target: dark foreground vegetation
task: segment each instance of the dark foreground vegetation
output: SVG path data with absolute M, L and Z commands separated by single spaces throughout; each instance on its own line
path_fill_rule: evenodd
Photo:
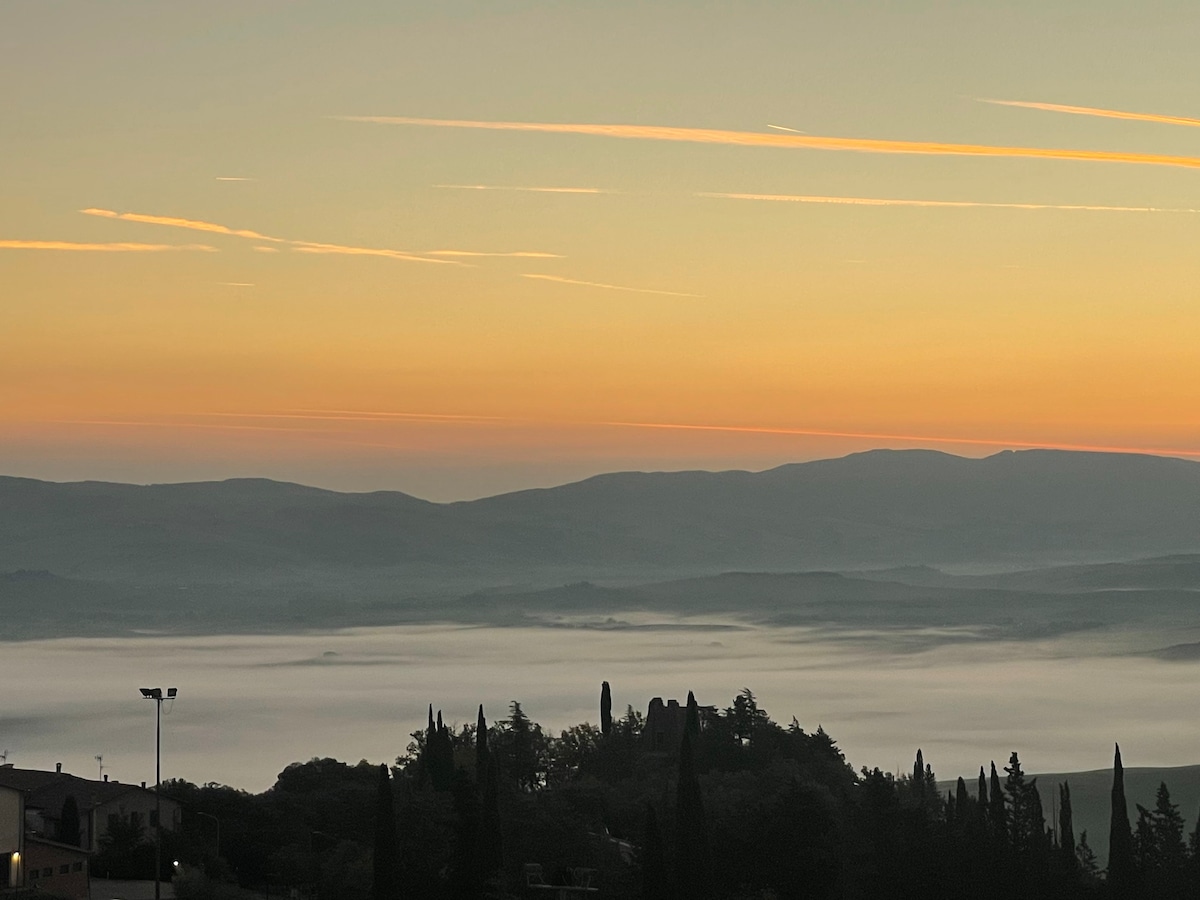
M 435 712 L 393 767 L 319 759 L 287 766 L 271 789 L 256 795 L 215 784 L 169 783 L 165 790 L 184 805 L 184 829 L 171 838 L 168 856 L 184 863 L 175 888 L 182 900 L 222 900 L 241 888 L 333 900 L 556 896 L 530 880 L 563 885 L 587 882 L 600 890 L 568 895 L 622 898 L 983 898 L 1118 898 L 1167 900 L 1200 896 L 1200 834 L 1184 835 L 1184 822 L 1163 784 L 1154 809 L 1126 810 L 1119 749 L 1115 759 L 1110 864 L 1102 872 L 1084 834 L 1073 833 L 1069 785 L 1042 785 L 1024 775 L 1016 752 L 998 772 L 995 765 L 943 796 L 918 750 L 912 773 L 854 772 L 828 733 L 775 723 L 746 689 L 724 711 L 690 702 L 651 723 L 631 708 L 614 720 L 607 684 L 603 685 L 600 726 L 581 724 L 552 737 L 513 703 L 505 720 L 450 727 Z M 137 844 L 108 848 L 110 868 Z M 1049 790 L 1058 794 L 1048 823 Z

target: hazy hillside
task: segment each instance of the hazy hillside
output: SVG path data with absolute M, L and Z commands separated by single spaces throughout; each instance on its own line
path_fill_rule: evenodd
M 278 582 L 194 582 L 166 587 L 66 578 L 44 571 L 0 572 L 0 599 L 7 613 L 1 639 L 162 631 L 181 633 L 293 632 L 300 630 L 437 622 L 605 629 L 799 626 L 871 635 L 899 651 L 920 651 L 943 643 L 1034 639 L 1133 624 L 1172 637 L 1191 633 L 1200 588 L 1189 556 L 1131 563 L 1129 568 L 1179 569 L 1177 576 L 1162 578 L 1190 585 L 1176 589 L 1106 588 L 1041 591 L 974 583 L 975 579 L 949 578 L 946 585 L 921 585 L 835 572 L 763 573 L 739 572 L 630 585 L 575 582 L 550 588 L 493 587 L 465 592 L 420 592 L 389 578 L 332 580 L 285 578 Z M 1200 644 L 1167 645 L 1168 637 L 1153 645 L 1104 653 L 1130 652 L 1176 662 L 1200 659 Z M 1015 584 L 1030 582 L 1039 574 L 1049 583 L 1064 583 L 1069 568 L 1011 574 Z
M 345 494 L 261 480 L 146 486 L 93 483 L 58 484 L 0 477 L 0 570 L 47 570 L 63 576 L 142 582 L 237 582 L 334 575 L 348 588 L 367 570 L 389 571 L 395 578 L 473 575 L 479 585 L 515 579 L 546 585 L 576 577 L 707 574 L 730 569 L 794 570 L 923 564 L 1029 567 L 1057 562 L 1096 561 L 1200 551 L 1200 463 L 1146 456 L 1042 451 L 1006 452 L 978 461 L 927 451 L 875 451 L 838 459 L 785 466 L 765 472 L 615 473 L 552 489 L 519 492 L 470 502 L 437 505 L 395 492 Z
M 952 575 L 930 566 L 911 566 L 860 572 L 861 577 L 915 585 L 945 587 L 998 588 L 1008 590 L 1028 590 L 1059 593 L 1081 592 L 1099 590 L 1200 590 L 1200 554 L 1175 554 L 1154 558 L 1097 564 L 1055 566 L 1037 569 L 976 575 Z

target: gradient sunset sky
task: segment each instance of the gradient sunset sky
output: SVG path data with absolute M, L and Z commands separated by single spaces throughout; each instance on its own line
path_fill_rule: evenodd
M 439 501 L 551 484 L 614 469 L 757 468 L 879 447 L 929 447 L 974 456 L 1029 446 L 1129 449 L 1200 458 L 1200 10 L 1193 0 L 1174 2 L 457 2 L 266 0 L 8 0 L 0 11 L 0 475 L 144 482 L 264 476 L 344 489 L 398 489 Z

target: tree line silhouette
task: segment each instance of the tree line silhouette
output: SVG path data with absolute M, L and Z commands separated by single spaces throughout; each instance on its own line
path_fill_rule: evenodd
M 677 743 L 658 745 L 638 710 L 614 719 L 608 682 L 601 689 L 600 726 L 584 723 L 550 735 L 513 701 L 505 718 L 489 724 L 480 706 L 475 722 L 452 727 L 430 705 L 427 725 L 390 767 L 319 759 L 287 766 L 271 789 L 256 795 L 215 784 L 168 783 L 165 790 L 185 805 L 185 824 L 170 853 L 190 864 L 175 885 L 180 900 L 224 900 L 234 883 L 271 891 L 294 887 L 317 900 L 390 900 L 525 896 L 547 890 L 525 886 L 530 862 L 548 884 L 571 884 L 575 869 L 594 870 L 600 897 L 676 900 L 740 898 L 915 898 L 1177 900 L 1200 897 L 1200 829 L 1186 836 L 1183 819 L 1163 783 L 1152 810 L 1138 806 L 1130 821 L 1119 748 L 1115 751 L 1108 866 L 1102 871 L 1084 833 L 1074 832 L 1069 784 L 1056 785 L 1058 818 L 1048 823 L 1038 780 L 1027 776 L 1015 751 L 1000 771 L 994 763 L 944 795 L 919 749 L 911 772 L 854 771 L 828 733 L 774 722 L 747 688 L 725 710 L 699 706 L 689 692 Z M 222 844 L 216 846 L 203 818 L 218 817 Z

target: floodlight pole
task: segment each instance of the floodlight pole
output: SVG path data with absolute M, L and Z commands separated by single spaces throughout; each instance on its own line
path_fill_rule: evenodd
M 162 842 L 161 806 L 161 726 L 162 704 L 164 699 L 174 700 L 177 694 L 177 688 L 168 688 L 165 696 L 162 688 L 140 688 L 143 698 L 154 700 L 156 705 L 156 748 L 155 811 L 155 857 L 154 890 L 155 900 L 161 900 L 161 864 Z
M 195 815 L 202 817 L 211 819 L 214 821 L 216 828 L 216 856 L 220 858 L 220 820 L 217 816 L 203 812 L 197 811 Z

